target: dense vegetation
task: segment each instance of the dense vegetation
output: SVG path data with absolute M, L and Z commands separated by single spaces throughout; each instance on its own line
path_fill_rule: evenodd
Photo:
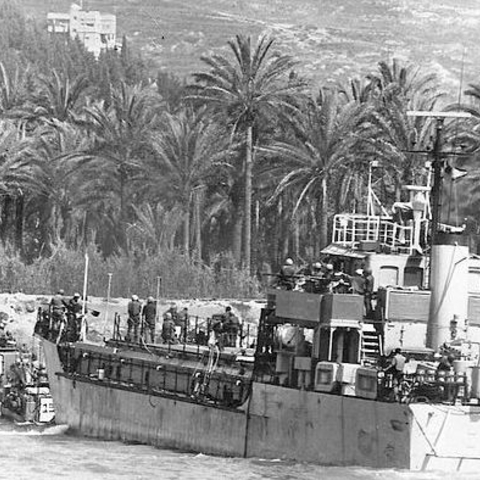
M 114 273 L 114 294 L 151 293 L 161 275 L 167 294 L 199 296 L 216 295 L 253 295 L 258 289 L 253 274 L 275 268 L 288 255 L 307 261 L 316 259 L 328 241 L 328 221 L 334 213 L 347 209 L 365 210 L 367 176 L 372 160 L 381 160 L 381 168 L 372 171 L 378 195 L 387 204 L 402 197 L 401 185 L 417 181 L 425 173 L 423 152 L 431 148 L 433 122 L 428 118 L 407 116 L 407 111 L 457 108 L 440 89 L 438 79 L 414 66 L 396 61 L 380 63 L 377 70 L 364 78 L 347 79 L 343 85 L 310 85 L 300 76 L 301 66 L 277 50 L 273 39 L 237 36 L 223 52 L 203 58 L 204 71 L 193 73 L 189 81 L 162 72 L 152 79 L 150 66 L 124 42 L 121 51 L 109 51 L 96 60 L 78 42 L 52 36 L 26 18 L 13 0 L 1 0 L 0 9 L 0 240 L 3 251 L 0 274 L 3 289 L 46 292 L 60 285 L 76 290 L 81 283 L 83 253 L 88 250 L 93 260 L 91 288 L 100 294 L 109 272 Z M 447 124 L 446 140 L 452 150 L 461 142 L 463 150 L 476 150 L 478 139 L 480 86 L 473 85 L 466 93 L 474 100 L 469 106 L 474 118 L 461 124 Z

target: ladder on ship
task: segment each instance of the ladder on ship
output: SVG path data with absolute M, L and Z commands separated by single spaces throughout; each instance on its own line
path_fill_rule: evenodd
M 373 324 L 364 324 L 362 329 L 361 342 L 361 358 L 362 364 L 367 365 L 371 365 L 376 364 L 379 356 L 383 355 L 383 350 L 380 337 L 378 333 L 374 328 Z

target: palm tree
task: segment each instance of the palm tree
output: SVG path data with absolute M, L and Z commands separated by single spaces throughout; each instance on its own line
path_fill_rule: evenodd
M 38 130 L 38 137 L 37 156 L 42 166 L 42 207 L 45 211 L 43 217 L 48 219 L 47 223 L 50 234 L 56 243 L 60 239 L 67 240 L 67 244 L 74 242 L 78 239 L 73 238 L 74 218 L 84 205 L 85 197 L 81 158 L 77 158 L 77 152 L 88 150 L 90 138 L 79 128 L 68 123 L 52 120 L 50 125 Z M 91 202 L 91 196 L 89 191 L 86 198 Z
M 64 122 L 68 121 L 74 123 L 78 120 L 82 108 L 86 102 L 86 97 L 89 91 L 89 82 L 86 76 L 77 76 L 73 80 L 65 73 L 61 73 L 54 69 L 51 74 L 47 76 L 41 76 L 38 81 L 38 90 L 34 95 L 28 109 L 22 115 L 23 121 L 28 120 L 34 124 L 38 124 L 51 123 L 55 120 L 60 122 Z
M 9 72 L 4 64 L 0 61 L 0 111 L 2 115 L 11 117 L 15 115 L 26 100 L 26 87 L 28 72 L 28 68 L 21 70 L 17 66 L 13 74 Z
M 38 181 L 41 177 L 41 170 L 34 158 L 34 146 L 31 138 L 27 136 L 24 129 L 16 125 L 11 121 L 0 121 L 0 194 L 2 198 L 2 216 L 1 220 L 2 232 L 1 238 L 5 244 L 7 238 L 12 214 L 11 208 L 16 201 L 15 216 L 15 242 L 18 250 L 22 252 L 22 246 L 25 198 L 34 193 L 40 191 L 41 185 Z
M 353 133 L 358 132 L 362 125 L 362 107 L 355 102 L 343 103 L 337 90 L 321 91 L 319 97 L 308 102 L 302 112 L 295 117 L 292 124 L 293 134 L 288 141 L 276 141 L 264 151 L 276 160 L 268 169 L 268 174 L 279 181 L 274 193 L 274 198 L 286 191 L 294 191 L 296 200 L 293 210 L 294 216 L 302 203 L 313 197 L 317 202 L 320 213 L 320 227 L 319 242 L 321 248 L 327 244 L 327 225 L 331 183 L 338 170 L 348 162 L 354 161 L 350 153 L 351 146 L 356 139 Z
M 151 133 L 157 123 L 157 108 L 159 104 L 159 98 L 148 89 L 137 86 L 129 86 L 123 81 L 118 88 L 112 88 L 112 95 L 111 102 L 107 108 L 102 103 L 86 109 L 87 127 L 93 136 L 93 148 L 79 153 L 86 160 L 88 167 L 87 175 L 93 187 L 95 184 L 102 193 L 104 198 L 118 199 L 119 203 L 118 207 L 119 217 L 118 221 L 119 245 L 126 250 L 126 242 L 125 231 L 127 224 L 127 209 L 129 204 L 127 198 L 132 200 L 133 190 L 129 190 L 134 175 L 139 172 L 146 159 L 153 154 L 151 147 Z
M 228 42 L 233 59 L 229 56 L 216 54 L 201 59 L 210 68 L 210 72 L 194 74 L 198 86 L 190 98 L 204 102 L 210 110 L 228 122 L 232 135 L 239 133 L 243 136 L 245 146 L 244 171 L 244 265 L 250 270 L 251 256 L 251 221 L 252 199 L 252 169 L 254 157 L 254 141 L 255 131 L 259 124 L 270 116 L 278 114 L 281 109 L 293 109 L 293 95 L 303 86 L 296 80 L 289 81 L 288 74 L 292 72 L 295 63 L 291 57 L 273 52 L 274 41 L 264 36 L 259 39 L 256 45 L 252 45 L 251 38 L 238 35 L 235 40 Z
M 144 253 L 155 256 L 163 252 L 173 252 L 175 235 L 181 222 L 183 212 L 179 203 L 169 210 L 165 209 L 160 203 L 153 205 L 146 203 L 137 207 L 133 207 L 137 218 L 129 231 L 129 242 L 140 244 Z
M 423 167 L 415 151 L 426 151 L 431 144 L 432 122 L 428 117 L 421 117 L 409 116 L 408 112 L 413 110 L 430 111 L 434 109 L 443 94 L 439 89 L 437 77 L 433 74 L 423 74 L 419 68 L 411 64 L 404 66 L 397 60 L 393 60 L 391 68 L 384 62 L 379 63 L 379 76 L 371 75 L 372 82 L 377 82 L 378 92 L 369 120 L 372 124 L 370 143 L 377 153 L 377 157 L 384 160 L 385 170 L 392 184 L 395 200 L 400 200 L 401 187 L 416 181 Z
M 394 58 L 390 65 L 383 61 L 378 63 L 378 71 L 367 76 L 373 90 L 376 89 L 378 94 L 385 100 L 401 97 L 407 101 L 414 101 L 414 98 L 423 98 L 425 103 L 429 98 L 430 102 L 435 103 L 439 96 L 438 79 L 437 74 L 426 74 L 417 66 L 411 63 L 403 63 L 400 59 Z
M 190 250 L 190 222 L 192 201 L 199 198 L 199 191 L 206 186 L 207 179 L 212 168 L 228 165 L 223 161 L 228 154 L 228 148 L 224 137 L 219 132 L 218 126 L 207 120 L 205 116 L 195 113 L 191 108 L 174 114 L 166 112 L 163 117 L 161 127 L 161 133 L 153 137 L 152 144 L 156 155 L 151 161 L 145 164 L 148 173 L 145 182 L 147 188 L 161 184 L 165 186 L 167 200 L 181 205 L 183 213 L 183 250 L 187 256 Z M 200 247 L 197 234 L 197 251 Z M 196 218 L 198 227 L 200 219 Z

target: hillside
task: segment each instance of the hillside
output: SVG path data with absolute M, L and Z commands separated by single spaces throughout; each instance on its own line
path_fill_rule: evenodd
M 273 34 L 284 52 L 290 53 L 302 63 L 301 70 L 310 77 L 322 81 L 349 77 L 372 69 L 379 60 L 395 57 L 407 58 L 440 74 L 447 89 L 457 91 L 463 57 L 465 57 L 465 84 L 477 79 L 480 62 L 480 49 L 476 43 L 480 20 L 480 1 L 476 0 L 318 0 L 206 0 L 200 2 L 195 0 L 84 0 L 84 7 L 117 14 L 117 32 L 120 38 L 123 34 L 160 68 L 185 76 L 202 68 L 200 56 L 210 51 L 225 48 L 227 40 L 238 33 L 255 34 L 266 32 Z M 67 11 L 71 2 L 67 0 L 19 0 L 27 12 L 39 20 L 45 19 L 47 11 Z

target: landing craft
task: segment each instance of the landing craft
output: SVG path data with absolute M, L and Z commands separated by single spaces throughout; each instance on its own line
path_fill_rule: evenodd
M 83 435 L 129 441 L 219 455 L 287 459 L 333 465 L 355 465 L 378 468 L 433 469 L 460 471 L 480 469 L 480 375 L 479 358 L 480 332 L 479 295 L 468 293 L 469 279 L 478 278 L 479 259 L 470 255 L 462 228 L 441 225 L 438 211 L 442 153 L 440 137 L 445 114 L 430 114 L 436 118 L 437 138 L 432 166 L 433 184 L 410 187 L 410 204 L 396 206 L 395 216 L 385 210 L 378 216 L 370 208 L 366 215 L 339 215 L 334 218 L 333 243 L 323 252 L 342 274 L 336 276 L 307 275 L 290 290 L 280 288 L 269 290 L 254 342 L 243 343 L 242 335 L 222 350 L 216 341 L 204 346 L 198 324 L 189 325 L 181 343 L 174 341 L 163 344 L 125 341 L 120 332 L 117 315 L 113 337 L 100 346 L 87 343 L 43 340 L 57 420 Z M 359 268 L 372 272 L 377 297 L 373 311 L 365 311 L 365 295 L 342 293 Z M 393 378 L 385 364 L 389 351 L 400 348 L 407 358 L 403 375 Z

